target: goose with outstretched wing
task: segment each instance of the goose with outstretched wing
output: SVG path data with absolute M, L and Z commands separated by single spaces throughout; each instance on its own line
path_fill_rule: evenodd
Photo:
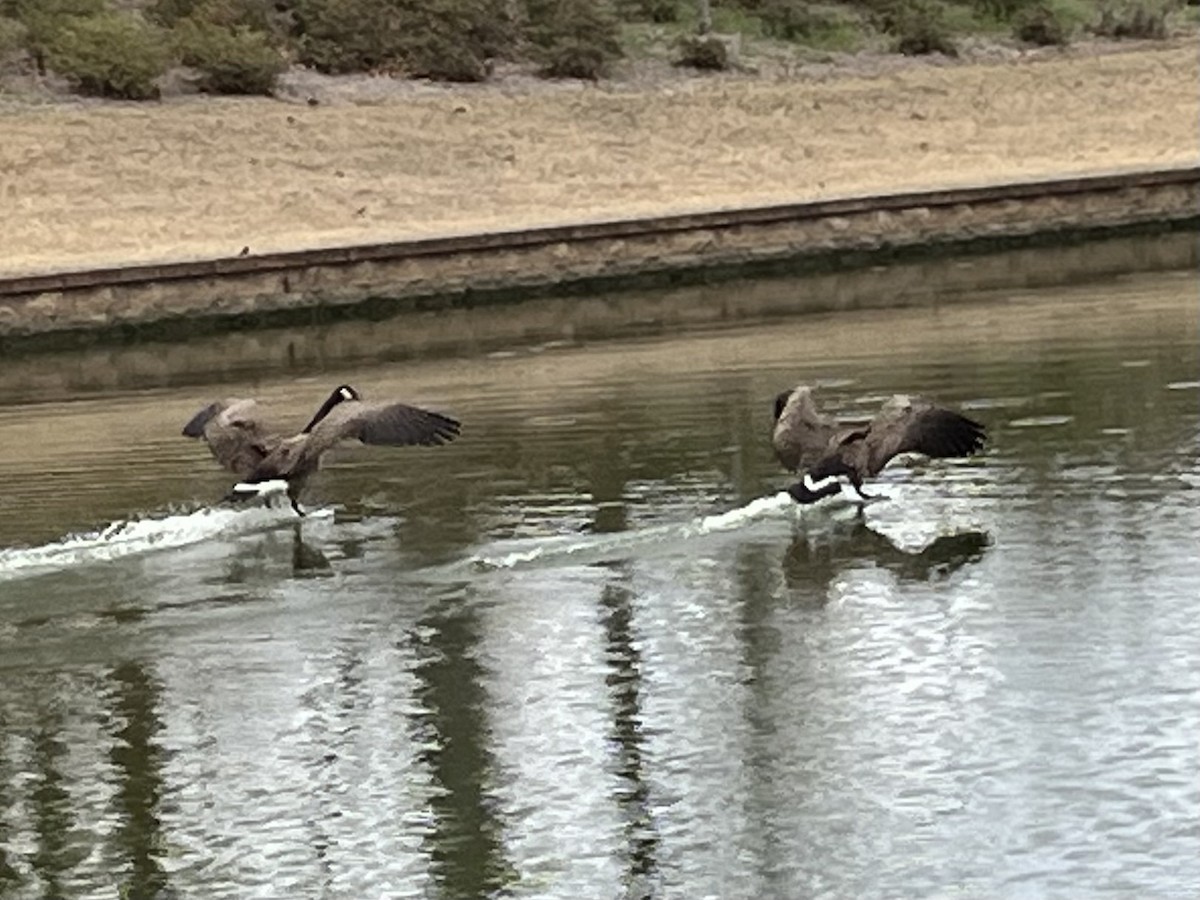
M 787 490 L 799 503 L 811 503 L 840 492 L 839 476 L 845 476 L 862 499 L 872 499 L 863 490 L 863 481 L 878 474 L 893 457 L 905 453 L 917 453 L 936 458 L 969 456 L 983 448 L 986 437 L 983 425 L 957 412 L 920 397 L 896 395 L 889 399 L 868 425 L 846 428 L 818 410 L 809 387 L 802 385 L 776 396 L 773 436 L 773 445 L 779 461 L 789 471 L 806 476 Z M 835 479 L 826 484 L 809 487 L 806 481 L 817 482 Z
M 233 498 L 255 493 L 250 486 L 273 480 L 284 480 L 293 509 L 302 514 L 297 500 L 308 478 L 319 468 L 321 456 L 343 440 L 356 440 L 369 445 L 404 446 L 437 446 L 453 440 L 460 434 L 460 422 L 448 416 L 402 403 L 371 404 L 363 402 L 355 389 L 343 384 L 332 393 L 300 432 L 289 436 L 272 427 L 255 399 L 230 399 L 213 403 L 198 412 L 182 429 L 185 436 L 205 440 L 217 461 L 242 481 L 229 496 Z

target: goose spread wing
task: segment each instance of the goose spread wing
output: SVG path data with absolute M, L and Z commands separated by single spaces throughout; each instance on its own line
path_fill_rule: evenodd
M 777 407 L 782 402 L 782 408 L 778 412 L 772 438 L 776 456 L 784 467 L 790 471 L 812 467 L 824 456 L 837 428 L 836 422 L 831 418 L 820 413 L 811 395 L 811 389 L 802 385 L 777 399 Z
M 924 398 L 896 395 L 889 400 L 871 423 L 866 438 L 869 454 L 869 474 L 876 475 L 894 456 L 908 452 L 914 452 L 937 458 L 965 456 L 982 449 L 985 439 L 985 430 L 983 425 L 955 411 L 935 405 Z
M 307 449 L 311 453 L 322 453 L 341 440 L 356 439 L 366 444 L 376 445 L 409 446 L 413 445 L 434 446 L 444 444 L 455 439 L 460 433 L 460 422 L 448 416 L 402 403 L 380 404 L 368 404 L 357 401 L 347 401 L 337 405 L 313 428 Z
M 213 455 L 220 464 L 240 477 L 248 477 L 279 442 L 278 436 L 274 435 L 259 416 L 256 401 L 249 399 L 232 399 L 212 403 L 201 410 L 183 427 L 183 436 L 205 439 Z

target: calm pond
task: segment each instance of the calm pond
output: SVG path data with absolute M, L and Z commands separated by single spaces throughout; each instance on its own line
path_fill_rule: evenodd
M 326 359 L 295 374 L 243 372 L 67 397 L 36 378 L 9 378 L 0 412 L 0 897 L 131 898 L 661 898 L 1197 896 L 1200 892 L 1200 316 L 1194 272 L 988 297 L 938 308 L 807 316 L 673 336 L 529 347 L 453 359 L 373 364 Z M 418 401 L 462 418 L 461 440 L 435 449 L 342 448 L 310 486 L 304 521 L 285 509 L 217 507 L 230 481 L 180 427 L 210 399 L 250 394 L 273 402 L 300 425 L 334 385 L 346 382 L 370 398 Z M 991 442 L 981 458 L 943 463 L 897 461 L 876 483 L 884 498 L 861 513 L 839 500 L 798 513 L 768 445 L 773 395 L 803 380 L 839 418 L 864 417 L 893 391 L 927 393 L 987 423 Z

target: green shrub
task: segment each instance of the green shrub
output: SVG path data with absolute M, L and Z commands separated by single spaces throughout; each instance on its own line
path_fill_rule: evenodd
M 767 36 L 791 41 L 806 36 L 810 28 L 812 18 L 807 0 L 762 0 L 756 6 L 756 13 L 760 20 L 763 33 Z
M 757 13 L 741 7 L 719 5 L 712 9 L 712 30 L 721 33 L 739 33 L 746 37 L 752 37 L 765 36 L 765 30 L 762 22 Z
M 581 78 L 595 80 L 606 74 L 612 62 L 621 57 L 617 20 L 607 0 L 528 0 L 529 34 L 534 59 L 540 65 L 542 74 L 551 77 Z
M 271 0 L 155 0 L 146 7 L 146 15 L 153 22 L 167 28 L 171 28 L 184 19 L 223 26 L 231 29 L 239 27 L 281 36 L 284 16 L 276 8 L 280 5 Z
M 981 14 L 999 23 L 1010 23 L 1027 10 L 1041 5 L 1044 0 L 975 0 L 974 5 Z
M 108 12 L 96 16 L 68 18 L 62 29 L 54 35 L 46 50 L 46 61 L 50 68 L 67 78 L 83 93 L 115 98 L 141 100 L 157 98 L 159 91 L 154 81 L 166 71 L 170 59 L 166 42 L 159 30 L 133 15 Z
M 806 0 L 759 0 L 757 11 L 765 35 L 783 40 L 832 49 L 851 49 L 861 42 L 861 34 L 865 26 L 862 18 L 849 8 L 811 3 Z
M 1013 20 L 1013 34 L 1020 40 L 1041 46 L 1062 46 L 1068 44 L 1087 19 L 1087 14 L 1080 4 L 1071 0 L 1039 0 L 1018 11 Z
M 299 37 L 297 49 L 299 62 L 324 72 L 341 73 L 390 68 L 398 63 L 404 34 L 394 0 L 296 0 L 296 25 Z
M 169 28 L 174 26 L 178 21 L 190 17 L 203 0 L 153 0 L 145 7 L 145 14 L 149 20 L 161 26 Z
M 51 43 L 71 19 L 98 15 L 106 10 L 105 0 L 4 0 L 0 6 L 0 14 L 14 18 L 24 27 L 24 48 L 32 54 L 40 70 L 44 71 L 46 54 Z
M 714 35 L 703 36 L 689 35 L 679 39 L 679 55 L 674 64 L 705 70 L 727 70 L 730 65 L 728 49 L 725 43 Z
M 892 37 L 894 50 L 905 55 L 921 55 L 935 53 L 957 56 L 957 49 L 953 40 L 947 8 L 940 0 L 891 0 L 881 9 L 880 20 L 883 30 Z
M 508 0 L 298 0 L 296 11 L 299 61 L 326 72 L 340 72 L 400 69 L 410 75 L 465 81 L 479 80 L 487 76 L 489 60 L 512 53 L 519 33 Z
M 621 20 L 635 22 L 672 23 L 680 20 L 680 7 L 679 0 L 617 0 L 615 11 Z
M 0 16 L 0 65 L 24 51 L 28 44 L 27 27 L 17 19 L 4 16 Z
M 202 74 L 200 89 L 211 93 L 232 94 L 270 94 L 278 77 L 287 67 L 287 61 L 265 33 L 240 26 L 229 28 L 209 22 L 188 18 L 178 21 L 173 34 L 177 54 L 182 62 L 199 70 Z
M 1178 5 L 1170 0 L 1116 0 L 1102 5 L 1098 21 L 1092 27 L 1093 33 L 1103 37 L 1145 39 L 1165 39 L 1168 34 L 1168 16 Z
M 520 32 L 508 0 L 410 0 L 405 11 L 405 34 L 401 44 L 401 56 L 408 74 L 448 81 L 479 81 L 488 77 L 491 59 L 507 57 L 513 53 Z

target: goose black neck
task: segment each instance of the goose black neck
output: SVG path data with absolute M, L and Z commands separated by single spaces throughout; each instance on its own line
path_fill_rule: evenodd
M 329 413 L 338 403 L 342 402 L 342 398 L 339 392 L 334 392 L 323 404 L 317 411 L 312 419 L 301 432 L 305 434 L 310 433 Z

